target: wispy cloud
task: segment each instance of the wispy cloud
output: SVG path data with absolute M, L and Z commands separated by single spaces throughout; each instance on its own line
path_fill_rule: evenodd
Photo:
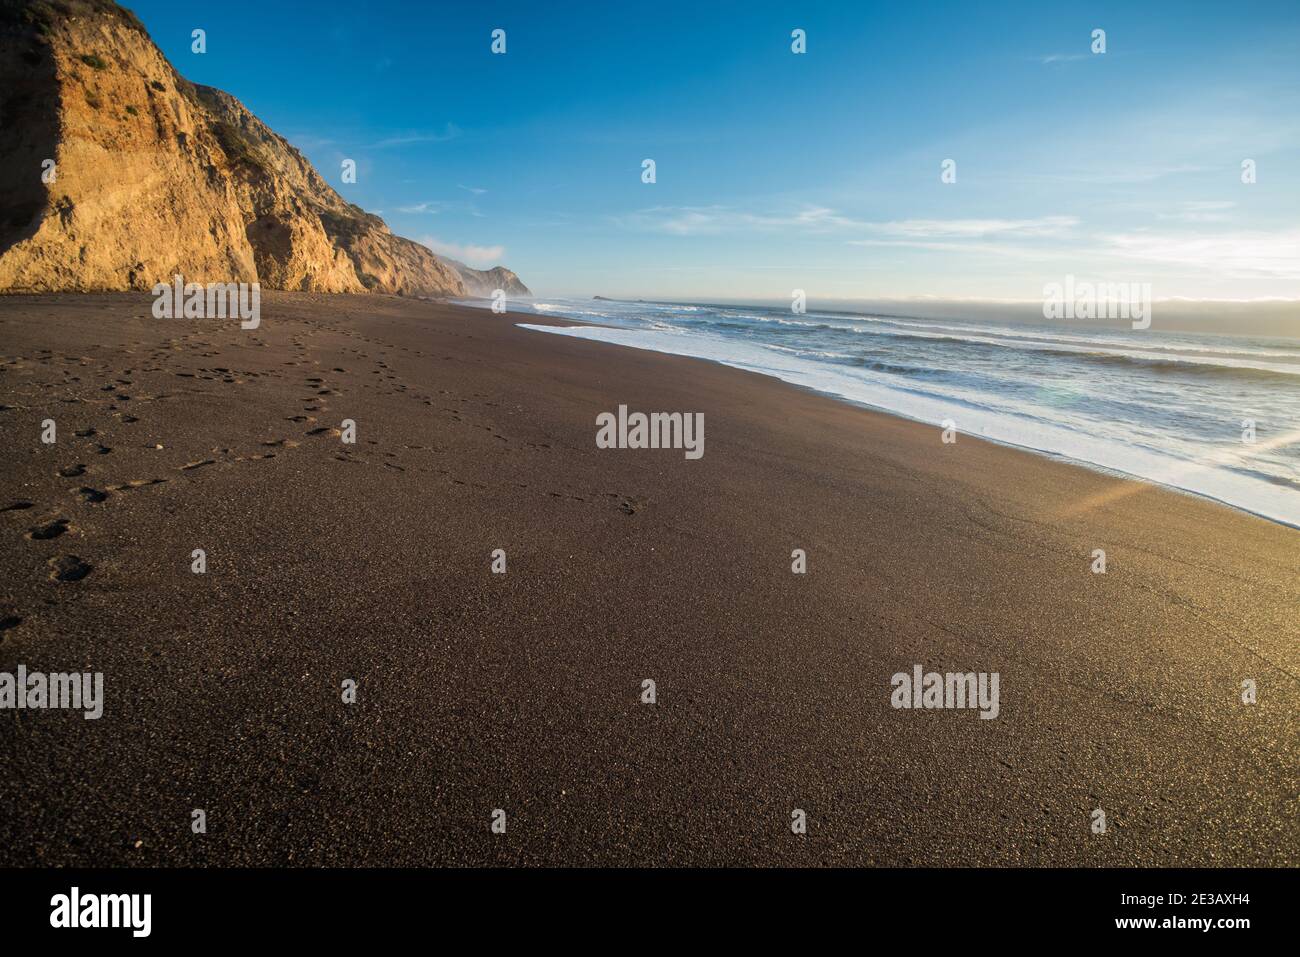
M 500 245 L 484 246 L 443 241 L 435 237 L 426 235 L 418 241 L 437 254 L 460 260 L 472 266 L 487 266 L 499 261 L 504 257 L 505 247 Z
M 1078 217 L 1058 215 L 1027 219 L 949 219 L 945 220 L 919 219 L 859 224 L 886 238 L 895 237 L 905 240 L 951 239 L 980 239 L 986 237 L 1004 237 L 1013 238 L 1058 236 L 1065 235 L 1079 225 Z M 852 240 L 849 244 L 880 245 L 881 238 L 869 240 Z
M 1064 182 L 1103 185 L 1148 184 L 1168 177 L 1213 172 L 1213 167 L 1189 164 L 1166 164 L 1162 165 L 1134 166 L 1125 165 L 1120 168 L 1103 170 L 1068 170 L 1027 174 L 1030 178 Z
M 455 213 L 466 214 L 474 217 L 483 218 L 483 214 L 470 199 L 453 199 L 451 200 L 436 200 L 411 203 L 396 207 L 396 211 L 405 214 L 414 214 L 437 215 L 445 213 Z
M 1157 213 L 1158 218 L 1186 222 L 1223 222 L 1229 219 L 1227 212 L 1238 205 L 1232 201 L 1188 201 L 1183 203 L 1177 211 L 1171 213 L 1167 212 Z
M 1087 226 L 1077 215 L 1055 214 L 1022 218 L 977 217 L 870 220 L 856 218 L 826 206 L 809 205 L 792 212 L 753 211 L 725 205 L 648 207 L 614 220 L 625 228 L 686 237 L 742 234 L 768 231 L 785 236 L 839 235 L 847 246 L 923 250 L 1012 264 L 1055 262 L 1098 268 L 1152 270 L 1191 277 L 1300 279 L 1300 230 L 1196 232 L 1196 227 L 1225 221 L 1237 204 L 1227 200 L 1188 200 L 1154 213 L 1153 222 L 1168 222 L 1167 229 L 1126 228 L 1114 233 Z M 1175 223 L 1188 224 L 1180 232 Z
M 881 225 L 895 228 L 876 237 L 848 240 L 847 245 L 866 247 L 900 247 L 982 259 L 988 258 L 1018 265 L 1028 262 L 1062 262 L 1077 271 L 1086 269 L 1143 271 L 1194 278 L 1300 280 L 1300 228 L 1271 231 L 1220 231 L 1205 233 L 1135 230 L 1117 233 L 1084 232 L 1073 217 L 1060 216 L 1031 220 L 974 220 L 940 221 L 917 220 Z
M 1037 237 L 1063 235 L 1080 223 L 1076 217 L 1056 215 L 1030 219 L 915 219 L 892 221 L 870 221 L 853 218 L 828 207 L 810 205 L 789 213 L 752 212 L 725 206 L 664 206 L 647 208 L 617 219 L 618 223 L 627 227 L 685 236 L 768 230 L 797 231 L 811 234 L 853 230 L 872 234 L 871 244 L 878 244 L 881 239 L 976 239 L 993 236 Z
M 854 225 L 854 221 L 826 207 L 809 206 L 791 214 L 772 214 L 756 213 L 725 206 L 662 206 L 643 209 L 626 216 L 614 218 L 616 223 L 629 228 L 661 232 L 677 235 L 715 234 L 760 229 L 767 230 L 789 228 L 797 228 L 809 231 L 822 231 Z
M 434 201 L 423 202 L 396 207 L 397 211 L 401 213 L 412 214 L 437 214 L 443 211 L 446 207 L 445 203 Z
M 1194 274 L 1209 273 L 1237 278 L 1266 277 L 1300 279 L 1300 229 L 1285 229 L 1277 231 L 1247 231 L 1217 232 L 1212 235 L 1193 235 L 1147 232 L 1132 232 L 1103 237 L 1108 253 L 1126 258 L 1181 267 Z
M 415 131 L 402 133 L 367 144 L 365 148 L 378 149 L 422 143 L 433 143 L 449 141 L 460 136 L 462 131 L 449 121 L 441 132 Z
M 474 195 L 481 195 L 486 193 L 488 189 L 462 185 L 464 184 L 458 184 L 458 188 L 468 192 Z

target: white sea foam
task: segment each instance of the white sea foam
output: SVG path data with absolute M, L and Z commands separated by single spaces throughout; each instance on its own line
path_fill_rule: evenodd
M 1271 372 L 1279 374 L 1300 376 L 1300 363 L 1289 364 L 1261 362 L 1224 355 L 1208 355 L 1168 354 L 1163 351 L 1136 349 L 1126 346 L 1119 348 L 1108 347 L 1103 341 L 1080 338 L 1069 342 L 1054 343 L 1042 337 L 996 337 L 974 334 L 963 335 L 927 331 L 923 326 L 904 330 L 850 328 L 853 333 L 919 338 L 981 344 L 1027 350 L 1070 353 L 1083 352 L 1100 356 L 1109 356 L 1153 362 L 1180 363 Z
M 1055 455 L 1204 496 L 1300 529 L 1300 492 L 1237 467 L 1250 464 L 1249 447 L 1198 445 L 1161 428 L 1102 422 L 1087 408 L 1049 408 L 953 383 L 913 380 L 886 372 L 870 373 L 783 349 L 767 348 L 765 344 L 683 331 L 580 326 L 560 327 L 520 323 L 526 329 L 705 359 L 774 377 L 816 391 L 934 425 L 953 418 L 961 433 Z M 1118 351 L 1146 359 L 1148 351 L 1126 349 Z M 951 340 L 951 336 L 928 334 L 924 337 Z M 900 362 L 910 357 L 894 354 L 888 358 Z M 1259 368 L 1260 362 L 1239 367 Z M 1015 348 L 1034 348 L 1021 342 Z

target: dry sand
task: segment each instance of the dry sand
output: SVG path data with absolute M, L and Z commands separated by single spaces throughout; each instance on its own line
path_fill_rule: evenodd
M 0 864 L 1118 864 L 1297 865 L 1300 533 L 1212 503 L 971 439 L 944 446 L 938 429 L 854 408 L 758 376 L 696 361 L 521 330 L 484 311 L 376 296 L 264 295 L 262 328 L 244 333 L 235 322 L 152 319 L 147 294 L 0 298 L 0 435 L 4 457 L 0 528 L 0 670 L 103 671 L 106 713 L 0 711 Z M 891 709 L 891 674 L 925 668 L 1000 673 L 1001 716 Z M 707 452 L 597 450 L 594 417 L 617 409 L 704 412 Z M 793 548 L 807 550 L 809 574 L 790 573 Z M 508 574 L 490 574 L 494 548 L 507 550 Z M 807 836 L 790 833 L 794 808 L 808 812 Z M 39 442 L 43 419 L 57 421 L 57 444 Z M 657 705 L 639 703 L 645 678 L 657 682 Z M 507 834 L 489 830 L 493 809 L 507 810 Z M 358 681 L 358 703 L 342 704 L 341 682 Z M 206 549 L 207 574 L 190 572 L 193 549 Z M 1258 704 L 1239 701 L 1246 678 L 1258 682 Z M 207 811 L 208 833 L 190 832 L 194 808 Z M 1093 809 L 1107 812 L 1107 834 L 1090 833 Z M 1095 547 L 1108 554 L 1106 575 L 1090 572 Z M 355 446 L 330 430 L 356 420 Z

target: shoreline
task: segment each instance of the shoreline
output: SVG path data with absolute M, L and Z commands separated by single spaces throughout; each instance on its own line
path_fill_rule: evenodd
M 1197 464 L 1170 459 L 1167 467 L 1174 470 L 1175 478 L 1162 478 L 1119 465 L 1087 458 L 1074 451 L 1051 448 L 1048 440 L 1035 444 L 1027 439 L 1017 440 L 983 432 L 967 432 L 957 429 L 960 435 L 1005 447 L 1027 451 L 1061 462 L 1090 469 L 1112 477 L 1122 477 L 1212 502 L 1291 529 L 1300 529 L 1300 517 L 1287 513 L 1283 501 L 1271 507 L 1252 506 L 1241 500 L 1241 491 L 1217 491 L 1204 487 L 1205 481 L 1179 484 L 1179 477 L 1203 470 Z M 920 414 L 859 398 L 831 385 L 807 381 L 811 373 L 805 370 L 787 370 L 786 374 L 757 366 L 734 356 L 704 354 L 657 346 L 650 342 L 620 341 L 615 335 L 589 339 L 640 350 L 697 359 L 764 376 L 857 408 L 894 416 L 938 429 L 941 424 Z M 663 331 L 639 330 L 566 317 L 565 327 L 584 327 L 649 337 Z M 521 328 L 562 324 L 546 322 L 519 323 Z M 993 415 L 1014 422 L 1015 414 L 993 411 Z M 1268 483 L 1257 479 L 1261 495 L 1271 491 Z M 522 313 L 530 317 L 548 320 L 556 317 L 546 314 Z M 886 385 L 881 387 L 886 394 L 896 394 L 896 387 Z M 1213 472 L 1206 477 L 1222 482 L 1226 477 Z M 944 400 L 925 400 L 932 405 L 944 405 Z M 1085 442 L 1096 442 L 1093 436 L 1079 436 Z M 949 403 L 954 410 L 962 403 Z M 1113 450 L 1102 449 L 1113 456 Z
M 103 715 L 0 711 L 0 865 L 450 865 L 1295 866 L 1296 721 L 1300 698 L 1294 619 L 1300 546 L 1291 529 L 1203 499 L 967 436 L 943 447 L 934 428 L 711 362 L 518 329 L 522 315 L 389 297 L 266 293 L 259 330 L 150 317 L 148 294 L 0 298 L 0 425 L 8 483 L 0 509 L 0 618 L 0 671 L 103 672 Z M 708 421 L 706 453 L 693 462 L 676 450 L 597 449 L 596 416 L 625 404 L 634 411 L 701 411 Z M 891 675 L 932 671 L 1000 675 L 999 714 L 891 708 Z M 71 554 L 90 569 L 75 582 L 51 576 Z M 187 829 L 191 808 L 207 809 L 210 831 L 200 842 Z M 487 826 L 494 807 L 510 814 L 509 838 L 497 841 Z M 1089 814 L 1100 806 L 1113 824 L 1108 836 L 1091 833 Z M 791 808 L 808 811 L 806 840 L 789 834 Z M 44 417 L 60 425 L 55 446 L 37 440 Z M 339 702 L 342 680 L 358 681 L 357 704 Z M 1243 678 L 1259 684 L 1257 704 L 1239 701 Z M 807 574 L 791 573 L 792 549 L 806 551 Z M 207 573 L 191 573 L 191 552 L 206 549 Z M 356 445 L 340 443 L 342 420 L 356 422 Z M 643 680 L 656 681 L 657 704 L 641 703 Z M 495 548 L 509 556 L 504 576 L 490 570 Z M 1106 550 L 1106 573 L 1090 570 L 1095 548 Z
M 1034 453 L 1057 462 L 1087 469 L 1113 478 L 1134 481 L 1179 494 L 1211 502 L 1241 513 L 1287 528 L 1300 530 L 1300 522 L 1278 517 L 1231 502 L 1208 493 L 1190 489 L 1062 453 L 1006 441 L 985 435 L 960 433 L 966 438 L 1016 450 Z M 830 391 L 784 379 L 778 375 L 731 364 L 723 360 L 698 357 L 633 345 L 618 344 L 623 348 L 639 349 L 687 358 L 694 358 L 772 379 L 789 386 L 863 410 L 896 417 L 932 428 L 939 428 L 936 424 L 901 412 L 877 406 Z M 556 322 L 519 323 L 520 328 L 527 328 L 531 325 L 552 325 L 618 329 L 622 327 L 568 319 L 564 323 Z M 548 320 L 566 318 L 513 313 Z

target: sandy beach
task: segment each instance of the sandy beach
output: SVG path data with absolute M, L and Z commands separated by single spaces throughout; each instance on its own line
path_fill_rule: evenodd
M 264 293 L 258 330 L 229 321 L 153 319 L 148 294 L 0 297 L 0 424 L 4 485 L 0 507 L 0 671 L 103 672 L 104 716 L 54 711 L 0 711 L 0 865 L 1298 865 L 1300 533 L 1215 503 L 967 437 L 944 445 L 939 429 L 849 406 L 760 376 L 699 361 L 518 329 L 519 317 L 399 297 Z M 619 408 L 704 413 L 706 453 L 596 448 L 596 416 Z M 1000 674 L 1000 714 L 891 708 L 891 677 L 913 669 Z M 807 574 L 791 573 L 791 550 L 807 552 Z M 794 810 L 806 811 L 807 834 L 790 832 Z M 507 573 L 491 573 L 493 550 L 506 551 Z M 1258 703 L 1241 703 L 1244 680 L 1256 682 Z M 494 809 L 506 811 L 506 834 L 490 830 Z M 193 810 L 205 810 L 207 833 L 192 833 Z M 1094 549 L 1106 550 L 1106 574 L 1092 572 Z M 193 550 L 205 550 L 206 573 L 191 572 Z M 644 680 L 655 681 L 656 704 L 641 703 Z M 342 442 L 343 419 L 355 421 L 356 444 Z M 1106 812 L 1107 833 L 1092 833 L 1094 810 Z M 55 420 L 57 441 L 41 442 L 44 419 Z M 356 681 L 356 703 L 340 700 L 346 680 Z

